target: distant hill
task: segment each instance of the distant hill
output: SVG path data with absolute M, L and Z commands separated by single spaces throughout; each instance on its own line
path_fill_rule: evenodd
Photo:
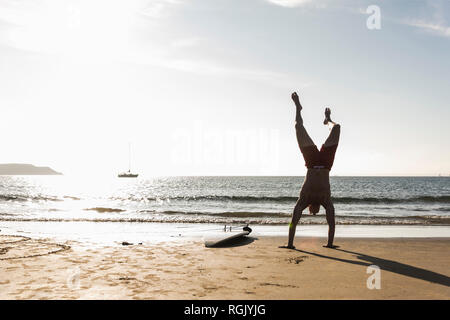
M 37 167 L 31 164 L 23 164 L 11 163 L 9 164 L 0 164 L 0 175 L 62 175 L 62 174 L 48 167 Z

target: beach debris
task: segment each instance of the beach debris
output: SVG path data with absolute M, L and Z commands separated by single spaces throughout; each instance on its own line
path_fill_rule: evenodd
M 125 246 L 133 245 L 133 243 L 130 243 L 126 241 L 124 241 L 121 243 L 124 247 Z
M 298 264 L 308 258 L 308 256 L 297 256 L 299 257 L 295 257 L 286 259 L 288 262 Z

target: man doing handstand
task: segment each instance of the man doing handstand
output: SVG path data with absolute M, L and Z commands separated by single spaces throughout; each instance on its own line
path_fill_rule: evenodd
M 292 220 L 289 226 L 289 235 L 287 248 L 295 248 L 293 244 L 296 228 L 304 209 L 308 207 L 311 214 L 317 214 L 322 204 L 326 211 L 326 219 L 329 227 L 327 247 L 334 248 L 333 244 L 335 229 L 335 210 L 331 199 L 331 195 L 329 179 L 329 173 L 333 164 L 336 150 L 338 145 L 340 133 L 340 125 L 333 122 L 330 117 L 331 111 L 328 107 L 325 110 L 325 116 L 324 125 L 328 124 L 332 126 L 329 136 L 319 151 L 317 147 L 309 136 L 303 124 L 303 120 L 301 116 L 302 107 L 300 103 L 298 95 L 295 91 L 291 97 L 295 104 L 296 108 L 296 121 L 295 126 L 297 139 L 299 147 L 303 155 L 307 169 L 307 173 L 298 199 L 294 209 Z

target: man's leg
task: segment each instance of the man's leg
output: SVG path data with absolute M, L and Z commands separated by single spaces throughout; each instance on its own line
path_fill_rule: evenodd
M 316 145 L 314 143 L 308 134 L 302 123 L 300 124 L 296 121 L 295 127 L 298 144 L 300 149 L 304 148 L 305 147 L 312 146 Z
M 332 126 L 331 131 L 327 139 L 323 145 L 320 151 L 320 163 L 330 170 L 331 170 L 334 162 L 335 154 L 338 146 L 340 135 L 340 125 L 333 122 L 330 117 L 331 112 L 329 108 L 326 108 L 325 113 L 325 119 L 324 123 L 326 123 Z
M 294 208 L 293 216 L 291 222 L 289 226 L 289 231 L 288 244 L 287 248 L 296 248 L 293 246 L 294 236 L 295 238 L 296 227 L 301 217 L 302 213 L 302 212 L 308 205 L 308 204 L 305 198 L 300 197 L 297 202 Z
M 331 113 L 331 109 L 327 108 L 325 110 L 325 117 L 324 124 L 327 124 L 332 126 L 331 131 L 327 139 L 324 144 L 324 147 L 328 147 L 336 145 L 338 145 L 339 141 L 340 133 L 340 125 L 332 121 L 330 117 Z
M 299 98 L 296 92 L 294 92 L 291 97 L 295 104 L 296 108 L 296 121 L 295 126 L 298 144 L 300 148 L 314 145 L 314 143 L 308 134 L 306 130 L 303 125 L 303 120 L 301 116 L 301 113 L 302 107 L 300 103 Z

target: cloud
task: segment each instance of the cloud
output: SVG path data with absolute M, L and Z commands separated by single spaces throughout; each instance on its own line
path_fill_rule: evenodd
M 169 14 L 170 10 L 177 6 L 184 3 L 184 1 L 180 0 L 149 0 L 151 1 L 147 1 L 146 5 L 140 10 L 140 14 L 148 18 L 163 18 L 169 16 Z
M 448 2 L 430 0 L 423 4 L 423 5 L 417 14 L 420 14 L 420 17 L 412 18 L 408 17 L 399 21 L 401 24 L 413 27 L 427 33 L 449 38 L 450 36 L 450 26 L 448 26 L 446 19 L 445 14 L 449 9 Z
M 301 6 L 308 3 L 313 2 L 310 0 L 266 0 L 269 2 L 276 5 L 280 6 L 287 7 L 291 8 Z
M 23 2 L 24 6 L 19 9 L 13 7 L 9 10 L 0 10 L 0 22 L 11 24 L 11 27 L 0 29 L 0 44 L 29 52 L 59 55 L 71 63 L 98 63 L 123 62 L 141 64 L 184 72 L 212 76 L 238 78 L 253 81 L 261 81 L 277 86 L 288 86 L 292 83 L 304 82 L 290 75 L 260 68 L 251 68 L 245 65 L 215 57 L 202 48 L 212 47 L 207 38 L 187 33 L 171 28 L 172 20 L 168 19 L 174 11 L 187 2 L 183 0 L 131 0 L 124 6 L 121 0 L 98 0 L 95 7 L 87 0 L 77 6 L 69 6 L 70 0 L 48 0 L 47 5 L 41 7 L 33 6 L 28 2 Z M 75 11 L 79 16 L 79 23 L 72 27 L 71 18 Z M 301 2 L 297 0 L 285 1 L 278 0 L 275 2 L 290 2 L 287 6 Z M 107 6 L 109 11 L 103 12 Z
M 252 69 L 241 67 L 232 66 L 219 61 L 204 59 L 174 58 L 168 57 L 165 55 L 154 55 L 146 54 L 143 52 L 136 53 L 134 55 L 128 57 L 126 62 L 163 68 L 189 73 L 212 76 L 238 78 L 253 81 L 261 81 L 276 86 L 286 87 L 294 83 L 302 83 L 303 88 L 312 84 L 294 77 L 294 78 L 290 75 L 263 69 Z
M 415 27 L 434 34 L 445 37 L 450 37 L 450 27 L 445 25 L 441 23 L 435 23 L 429 22 L 422 20 L 408 20 L 403 22 L 404 24 Z

